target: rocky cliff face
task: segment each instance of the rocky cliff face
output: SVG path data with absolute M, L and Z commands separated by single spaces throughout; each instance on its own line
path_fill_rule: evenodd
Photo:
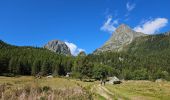
M 69 48 L 64 42 L 57 40 L 53 40 L 49 42 L 43 47 L 51 51 L 55 52 L 59 54 L 67 55 L 71 55 L 70 49 Z
M 164 34 L 170 36 L 170 31 L 168 32 L 167 32 Z
M 138 32 L 133 31 L 130 27 L 124 24 L 123 24 L 119 26 L 112 35 L 110 39 L 100 48 L 94 51 L 94 55 L 95 54 L 102 52 L 109 51 L 113 51 L 117 52 L 121 51 L 125 48 L 136 38 L 142 36 L 146 36 L 145 34 Z

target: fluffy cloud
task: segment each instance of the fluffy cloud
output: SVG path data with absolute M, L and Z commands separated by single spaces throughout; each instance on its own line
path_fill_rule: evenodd
M 126 3 L 126 7 L 129 12 L 133 10 L 135 8 L 136 4 L 135 3 L 131 4 L 132 3 L 128 2 Z
M 152 19 L 147 21 L 142 24 L 135 27 L 134 30 L 138 32 L 142 32 L 146 34 L 154 34 L 154 33 L 159 31 L 159 30 L 167 25 L 168 21 L 168 19 L 164 18 L 154 18 L 156 19 Z
M 73 43 L 65 42 L 66 44 L 70 49 L 72 55 L 76 56 L 82 51 L 86 51 L 83 49 L 79 48 Z
M 114 26 L 118 24 L 118 20 L 116 20 L 112 21 L 112 16 L 108 17 L 108 18 L 101 28 L 99 28 L 103 31 L 109 32 L 110 33 L 114 32 L 116 28 L 116 27 Z

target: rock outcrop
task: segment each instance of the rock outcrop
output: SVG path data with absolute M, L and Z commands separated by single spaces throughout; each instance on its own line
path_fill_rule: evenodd
M 136 38 L 141 36 L 145 36 L 147 35 L 140 32 L 136 32 L 133 30 L 128 26 L 124 24 L 123 24 L 119 26 L 112 35 L 110 39 L 100 48 L 94 51 L 94 54 L 101 53 L 101 52 L 110 51 L 118 52 L 123 50 L 127 46 Z
M 71 53 L 69 47 L 63 42 L 59 40 L 53 40 L 49 42 L 43 47 L 45 48 L 56 53 L 66 55 L 71 55 Z

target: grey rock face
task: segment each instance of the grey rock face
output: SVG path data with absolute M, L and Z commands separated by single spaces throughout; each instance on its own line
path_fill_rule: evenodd
M 45 48 L 56 53 L 66 55 L 71 55 L 70 49 L 69 48 L 64 42 L 57 40 L 53 40 L 49 42 L 43 47 Z
M 170 32 L 166 32 L 165 35 L 170 36 Z
M 125 47 L 126 49 L 126 46 L 130 44 L 135 38 L 142 36 L 146 36 L 145 34 L 138 32 L 136 32 L 131 29 L 130 28 L 130 27 L 124 24 L 123 24 L 119 26 L 112 35 L 110 39 L 100 48 L 94 51 L 94 55 L 95 54 L 102 52 L 109 51 L 113 51 L 117 52 L 122 51 Z

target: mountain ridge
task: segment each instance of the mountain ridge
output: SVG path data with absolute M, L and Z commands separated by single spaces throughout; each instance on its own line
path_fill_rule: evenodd
M 136 32 L 129 27 L 129 26 L 125 24 L 121 24 L 112 34 L 112 35 L 108 41 L 106 41 L 102 47 L 95 50 L 94 53 L 95 54 L 102 52 L 108 51 L 112 51 L 119 52 L 121 51 L 132 42 L 135 38 L 143 36 L 148 36 L 145 34 L 140 32 Z

